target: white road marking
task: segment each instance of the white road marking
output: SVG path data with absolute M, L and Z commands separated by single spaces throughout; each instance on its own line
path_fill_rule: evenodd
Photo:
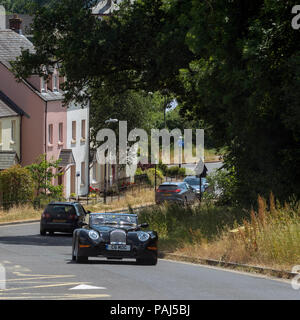
M 106 289 L 105 287 L 101 287 L 93 286 L 84 284 L 80 284 L 82 285 L 79 285 L 75 287 L 68 289 L 71 290 L 89 290 L 102 289 L 100 290 Z

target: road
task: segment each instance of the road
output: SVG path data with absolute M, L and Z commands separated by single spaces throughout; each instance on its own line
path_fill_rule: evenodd
M 66 299 L 135 300 L 167 299 L 178 300 L 228 299 L 300 299 L 300 292 L 292 289 L 290 282 L 276 280 L 248 274 L 197 265 L 160 259 L 157 266 L 144 266 L 136 265 L 134 261 L 108 261 L 96 258 L 90 259 L 89 264 L 77 264 L 71 261 L 71 242 L 73 238 L 69 235 L 59 234 L 52 236 L 39 236 L 39 223 L 0 226 L 0 264 L 4 266 L 6 281 L 0 282 L 0 300 L 7 299 Z

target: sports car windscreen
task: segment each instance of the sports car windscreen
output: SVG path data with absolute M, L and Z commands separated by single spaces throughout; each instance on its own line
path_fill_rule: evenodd
M 137 217 L 130 215 L 125 215 L 105 214 L 93 214 L 90 218 L 90 224 L 91 226 L 110 225 L 124 225 L 129 226 L 136 227 L 137 223 Z

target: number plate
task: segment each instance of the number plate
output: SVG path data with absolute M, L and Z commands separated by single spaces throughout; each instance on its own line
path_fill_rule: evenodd
M 106 250 L 115 251 L 130 251 L 130 245 L 113 244 L 106 244 Z
M 51 222 L 56 223 L 63 223 L 67 221 L 65 220 L 54 220 Z
M 165 193 L 164 196 L 171 196 L 173 195 L 169 193 Z

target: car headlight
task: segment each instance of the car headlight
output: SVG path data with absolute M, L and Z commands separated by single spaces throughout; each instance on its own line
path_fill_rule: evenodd
M 88 232 L 90 238 L 93 240 L 98 240 L 99 239 L 99 235 L 96 231 L 92 230 L 90 232 L 89 230 L 89 234 Z
M 150 235 L 148 233 L 144 232 L 139 232 L 138 235 L 138 239 L 141 241 L 147 241 L 150 237 Z

